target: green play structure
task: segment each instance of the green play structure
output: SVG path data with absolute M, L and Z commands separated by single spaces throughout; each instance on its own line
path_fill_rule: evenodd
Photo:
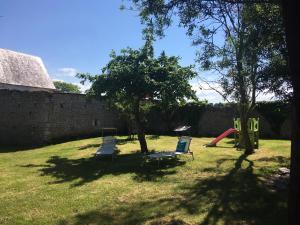
M 248 130 L 250 139 L 252 146 L 256 149 L 258 149 L 259 145 L 259 119 L 257 118 L 249 118 L 248 121 Z M 234 133 L 235 135 L 235 146 L 240 147 L 244 147 L 242 146 L 241 145 L 242 141 L 241 128 L 241 123 L 240 118 L 234 118 L 234 129 L 238 131 Z

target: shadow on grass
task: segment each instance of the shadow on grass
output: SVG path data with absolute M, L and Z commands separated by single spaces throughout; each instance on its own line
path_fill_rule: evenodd
M 22 165 L 22 167 L 32 168 L 37 167 L 41 173 L 42 176 L 51 176 L 57 179 L 51 183 L 75 182 L 70 186 L 79 186 L 98 179 L 106 175 L 112 175 L 117 176 L 123 174 L 133 173 L 134 175 L 133 179 L 139 182 L 148 181 L 156 181 L 164 176 L 176 173 L 176 170 L 164 170 L 185 164 L 185 162 L 175 159 L 162 161 L 159 168 L 155 162 L 151 163 L 151 162 L 145 164 L 142 153 L 132 153 L 130 154 L 121 154 L 114 157 L 113 162 L 111 157 L 103 158 L 90 157 L 90 158 L 71 159 L 58 156 L 53 156 L 47 160 L 47 164 L 41 165 L 36 165 L 32 164 Z
M 226 144 L 230 144 L 234 145 L 235 143 L 235 141 L 236 140 L 233 139 L 225 141 Z
M 88 144 L 83 146 L 82 146 L 77 149 L 80 150 L 85 150 L 91 148 L 96 148 L 101 146 L 101 144 Z
M 246 155 L 242 154 L 235 162 L 234 167 L 224 176 L 219 176 L 198 181 L 198 184 L 190 187 L 185 198 L 186 207 L 190 214 L 194 214 L 201 213 L 201 209 L 206 207 L 204 205 L 212 205 L 209 209 L 204 219 L 200 224 L 203 225 L 213 225 L 221 223 L 226 224 L 286 224 L 287 213 L 286 202 L 286 193 L 282 195 L 273 192 L 265 186 L 265 184 L 261 182 L 258 176 L 253 173 L 253 161 L 249 160 Z M 216 168 L 219 168 L 221 164 L 229 160 L 231 161 L 234 159 L 225 159 L 221 160 L 218 160 Z
M 276 156 L 272 157 L 264 157 L 257 159 L 257 161 L 268 162 L 273 162 L 285 165 L 288 165 L 290 161 L 290 159 L 286 157 L 280 156 Z
M 71 218 L 66 219 L 59 222 L 60 225 L 65 225 L 69 224 L 76 225 L 90 224 L 101 225 L 138 225 L 142 224 L 153 225 L 188 225 L 188 223 L 184 222 L 183 219 L 173 217 L 168 215 L 176 210 L 175 207 L 179 207 L 175 204 L 179 203 L 173 198 L 163 198 L 159 199 L 155 198 L 155 199 L 147 201 L 133 201 L 129 204 L 125 203 L 118 204 L 116 208 L 103 208 L 94 210 L 84 213 L 78 214 Z M 172 207 L 172 202 L 174 203 Z
M 0 153 L 10 153 L 22 151 L 26 151 L 30 150 L 37 149 L 40 147 L 44 147 L 42 146 L 32 146 L 34 147 L 30 146 L 1 146 L 0 149 Z
M 138 142 L 138 138 L 118 138 L 117 141 L 117 145 L 123 145 L 129 143 L 133 143 Z M 160 136 L 158 135 L 149 135 L 151 136 L 147 136 L 146 139 L 152 140 L 156 140 L 160 138 Z
M 124 145 L 130 143 L 134 143 L 139 140 L 136 138 L 126 138 L 124 139 L 117 139 L 117 145 Z
M 68 220 L 61 221 L 61 224 L 139 224 L 187 224 L 187 218 L 194 218 L 200 215 L 197 224 L 204 225 L 210 225 L 223 224 L 227 225 L 236 224 L 278 224 L 282 225 L 287 224 L 287 193 L 279 193 L 271 191 L 260 181 L 260 177 L 253 173 L 254 162 L 248 159 L 246 155 L 242 154 L 239 158 L 235 159 L 233 168 L 224 175 L 214 176 L 199 179 L 192 183 L 187 184 L 183 182 L 181 186 L 175 188 L 173 196 L 166 196 L 154 197 L 146 201 L 141 201 L 134 199 L 129 202 L 115 204 L 113 208 L 102 208 L 76 215 Z M 227 159 L 219 160 L 216 168 L 228 160 L 233 161 L 233 159 Z M 176 218 L 172 216 L 176 214 Z

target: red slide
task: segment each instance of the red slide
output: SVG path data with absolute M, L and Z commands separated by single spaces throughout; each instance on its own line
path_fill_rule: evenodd
M 233 128 L 231 128 L 227 130 L 220 135 L 211 142 L 205 146 L 210 147 L 216 146 L 216 145 L 219 141 L 227 136 L 232 133 L 237 132 L 237 130 Z

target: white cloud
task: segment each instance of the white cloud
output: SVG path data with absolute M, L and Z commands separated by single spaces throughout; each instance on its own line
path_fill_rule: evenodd
M 56 76 L 61 77 L 75 77 L 75 75 L 79 72 L 74 68 L 60 68 L 56 74 Z
M 74 68 L 68 67 L 64 67 L 66 68 L 60 68 L 58 69 L 50 75 L 54 81 L 55 80 L 70 81 L 71 81 L 75 79 L 76 77 L 77 72 L 78 74 L 78 70 Z

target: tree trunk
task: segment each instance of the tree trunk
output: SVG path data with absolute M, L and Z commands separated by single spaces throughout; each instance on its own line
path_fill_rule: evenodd
M 133 140 L 134 138 L 134 130 L 132 122 L 130 119 L 127 119 L 127 123 L 126 121 L 128 129 L 128 138 L 129 140 Z
M 245 154 L 249 155 L 253 153 L 254 152 L 253 147 L 250 140 L 248 128 L 248 118 L 249 113 L 247 97 L 246 90 L 246 86 L 245 81 L 243 76 L 242 67 L 241 59 L 240 50 L 236 57 L 238 59 L 237 62 L 238 79 L 237 79 L 239 87 L 240 101 L 239 112 L 240 116 L 241 128 L 241 134 L 242 136 L 240 146 L 245 149 Z
M 299 117 L 300 113 L 300 59 L 299 55 L 300 51 L 300 14 L 299 10 L 298 1 L 294 1 L 282 0 L 283 10 L 283 16 L 285 25 L 289 59 L 289 67 L 292 80 L 293 90 L 294 94 L 293 98 L 292 125 L 292 130 L 291 161 L 290 170 L 291 168 L 290 177 L 289 202 L 289 225 L 299 225 L 300 223 L 299 217 L 300 213 L 300 121 Z
M 241 125 L 242 145 L 245 149 L 245 154 L 250 155 L 248 154 L 252 154 L 254 152 L 252 144 L 250 140 L 250 138 L 248 128 L 248 120 L 249 118 L 245 104 L 241 104 L 240 109 L 240 117 Z
M 245 79 L 245 71 L 243 71 L 243 53 L 246 49 L 243 43 L 243 32 L 240 33 L 242 33 L 239 37 L 239 46 L 236 51 L 236 63 L 237 77 L 237 81 L 238 89 L 240 97 L 240 104 L 239 108 L 241 127 L 241 136 L 242 134 L 241 142 L 243 143 L 240 143 L 245 150 L 245 154 L 251 154 L 255 151 L 253 151 L 253 147 L 250 140 L 248 128 L 248 120 L 249 114 L 247 93 L 247 89 Z
M 138 100 L 137 103 L 135 105 L 134 112 L 135 120 L 137 128 L 137 132 L 138 138 L 140 145 L 142 154 L 143 153 L 148 153 L 147 143 L 146 141 L 145 134 L 144 125 L 141 119 L 140 114 L 140 104 Z
M 138 125 L 137 124 L 138 128 L 138 138 L 140 145 L 142 154 L 143 153 L 148 153 L 147 143 L 146 141 L 144 129 Z

